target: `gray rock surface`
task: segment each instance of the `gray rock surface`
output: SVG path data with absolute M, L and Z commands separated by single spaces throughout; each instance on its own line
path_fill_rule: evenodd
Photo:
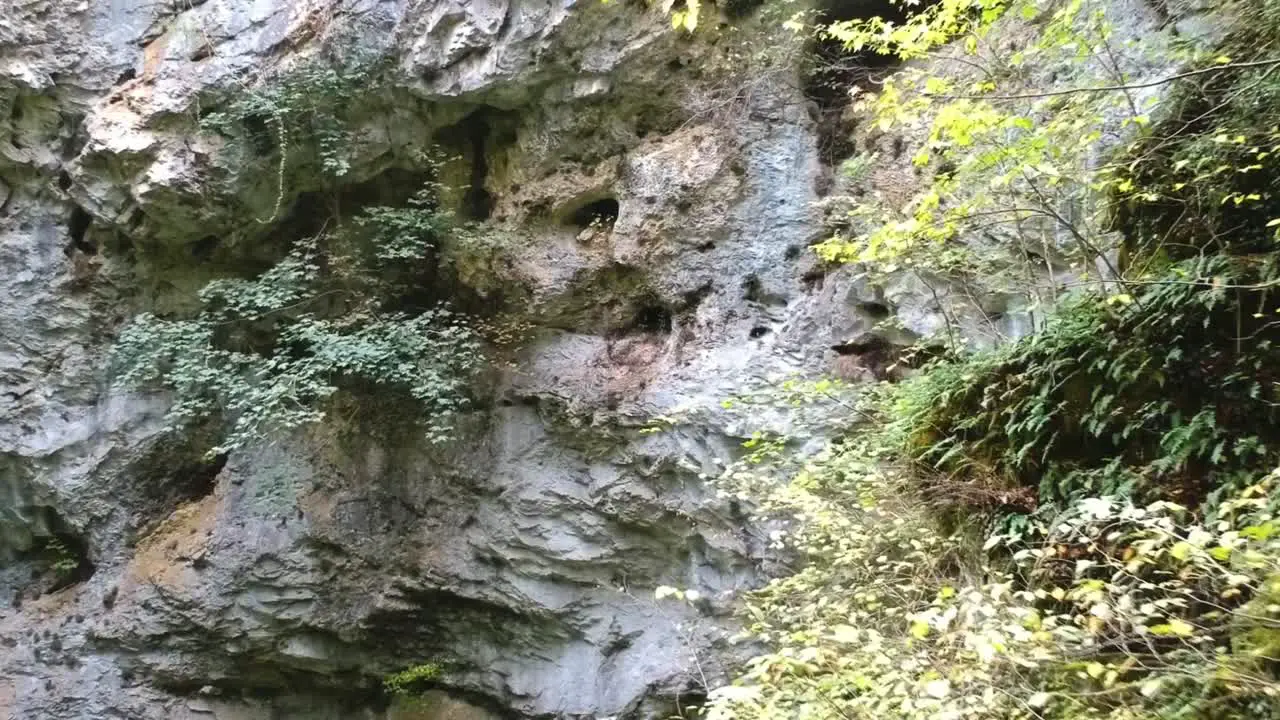
M 624 2 L 524 0 L 184 0 L 179 2 L 8 0 L 0 16 L 0 306 L 0 716 L 35 720 L 188 718 L 213 720 L 542 717 L 668 717 L 723 677 L 734 652 L 733 599 L 767 577 L 766 543 L 735 503 L 705 482 L 757 428 L 789 431 L 801 443 L 820 444 L 825 416 L 805 425 L 763 408 L 746 419 L 720 401 L 796 374 L 830 372 L 861 380 L 882 371 L 883 349 L 940 331 L 946 316 L 933 292 L 910 280 L 872 287 L 851 268 L 824 272 L 803 250 L 821 236 L 819 134 L 792 67 L 753 84 L 728 114 L 690 112 L 725 90 L 701 70 L 718 51 L 712 41 L 679 37 L 664 18 Z M 316 179 L 292 168 L 281 185 L 273 167 L 237 163 L 218 136 L 199 131 L 199 118 L 276 71 L 328 53 L 357 53 L 387 59 L 389 81 L 365 105 L 345 150 L 352 187 L 409 166 L 415 152 L 466 134 L 451 172 L 467 181 L 482 154 L 492 225 L 508 235 L 489 257 L 455 257 L 460 278 L 482 297 L 515 296 L 536 319 L 536 338 L 500 373 L 454 448 L 427 448 L 403 430 L 327 423 L 210 461 L 199 434 L 177 439 L 161 430 L 166 398 L 123 395 L 108 386 L 104 360 L 118 326 L 135 310 L 180 308 L 203 282 L 295 240 L 290 207 L 303 207 Z M 387 704 L 382 676 L 431 659 L 446 665 L 436 690 L 421 705 Z M 619 212 L 608 227 L 582 228 L 572 219 L 585 205 L 612 199 Z M 652 600 L 662 584 L 697 589 L 706 599 L 694 605 Z M 686 420 L 670 433 L 642 434 L 649 419 L 672 413 Z M 65 555 L 79 567 L 59 581 L 48 565 Z M 900 318 L 899 335 L 878 328 L 887 313 Z

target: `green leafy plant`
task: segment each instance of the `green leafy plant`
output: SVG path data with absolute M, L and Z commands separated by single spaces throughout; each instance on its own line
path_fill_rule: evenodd
M 1089 293 L 1062 307 L 1043 332 L 1028 340 L 934 366 L 898 389 L 894 414 L 895 443 L 907 457 L 946 480 L 941 485 L 998 491 L 1013 487 L 1032 486 L 1043 503 L 1085 494 L 1142 492 L 1148 496 L 1172 493 L 1194 503 L 1242 472 L 1267 468 L 1277 460 L 1277 437 L 1268 430 L 1276 410 L 1277 316 L 1268 290 L 1275 272 L 1271 262 L 1217 257 L 1176 265 L 1167 281 L 1144 284 L 1130 302 L 1116 303 Z
M 1275 712 L 1280 683 L 1272 666 L 1280 621 L 1271 602 L 1280 562 L 1275 527 L 1275 475 L 1233 493 L 1212 526 L 1194 522 L 1183 507 L 1161 501 L 1143 507 L 1109 498 L 1083 498 L 1061 513 L 1011 535 L 994 534 L 980 547 L 962 534 L 939 532 L 909 477 L 877 463 L 875 447 L 857 441 L 835 447 L 759 498 L 764 508 L 793 512 L 800 522 L 773 538 L 809 560 L 803 570 L 774 581 L 748 599 L 749 635 L 768 642 L 773 649 L 752 659 L 736 683 L 711 691 L 708 718 L 1004 718 L 1069 719 L 1243 718 Z M 730 468 L 721 480 L 733 485 L 745 470 Z
M 201 129 L 228 137 L 235 165 L 248 165 L 253 157 L 276 156 L 277 200 L 271 219 L 278 218 L 285 193 L 286 180 L 291 165 L 316 160 L 323 175 L 341 179 L 350 169 L 348 149 L 351 139 L 347 129 L 361 99 L 377 93 L 379 77 L 377 60 L 359 57 L 339 61 L 310 59 L 270 74 L 231 98 L 223 107 L 200 118 Z
M 169 390 L 174 396 L 168 419 L 178 428 L 212 417 L 221 417 L 226 424 L 226 440 L 213 452 L 223 452 L 321 419 L 331 398 L 343 388 L 353 391 L 382 388 L 397 391 L 416 401 L 421 409 L 420 423 L 428 440 L 441 443 L 452 436 L 458 414 L 468 406 L 471 377 L 483 362 L 482 342 L 463 317 L 438 304 L 424 305 L 417 295 L 433 247 L 440 242 L 452 221 L 428 193 L 421 193 L 405 208 L 373 207 L 360 214 L 353 225 L 298 242 L 282 261 L 255 278 L 214 280 L 199 292 L 200 309 L 191 317 L 164 318 L 147 312 L 133 319 L 120 334 L 113 356 L 119 384 Z
M 439 678 L 443 671 L 443 666 L 434 662 L 428 662 L 410 666 L 401 671 L 387 675 L 383 680 L 383 685 L 387 692 L 393 695 L 408 696 L 419 693 L 424 689 L 424 685 Z

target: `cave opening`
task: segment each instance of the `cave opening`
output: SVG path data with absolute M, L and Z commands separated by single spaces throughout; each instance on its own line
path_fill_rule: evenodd
M 458 207 L 459 215 L 465 220 L 481 222 L 490 219 L 498 199 L 489 188 L 494 162 L 500 158 L 503 150 L 514 144 L 517 138 L 518 115 L 486 105 L 473 110 L 460 121 L 437 132 L 435 139 L 439 146 L 465 163 L 466 185 Z
M 620 211 L 620 205 L 617 199 L 610 197 L 605 197 L 587 203 L 569 213 L 567 217 L 568 224 L 581 229 L 596 227 L 611 229 L 616 222 Z
M 70 241 L 70 248 L 91 255 L 97 254 L 98 250 L 96 245 L 85 237 L 92 223 L 92 216 L 80 206 L 74 206 L 71 211 L 67 224 Z
M 879 322 L 888 319 L 892 314 L 891 309 L 883 303 L 872 301 L 860 302 L 858 308 L 869 318 L 874 321 Z
M 803 78 L 803 89 L 806 96 L 815 105 L 820 158 L 830 167 L 853 155 L 856 150 L 852 137 L 853 128 L 844 113 L 850 99 L 850 91 L 855 87 L 872 90 L 879 79 L 898 64 L 896 58 L 869 50 L 856 51 L 848 50 L 839 39 L 820 33 L 811 43 L 808 51 L 809 63 Z M 902 23 L 910 14 L 901 5 L 887 2 L 868 3 L 863 0 L 824 0 L 817 5 L 817 23 L 821 25 L 880 16 L 895 23 Z
M 96 567 L 90 559 L 87 544 L 80 536 L 63 528 L 44 539 L 39 553 L 57 577 L 45 592 L 50 593 L 89 580 L 96 571 Z
M 631 327 L 634 331 L 661 333 L 670 333 L 673 327 L 673 315 L 670 309 L 655 301 L 642 303 L 637 309 Z

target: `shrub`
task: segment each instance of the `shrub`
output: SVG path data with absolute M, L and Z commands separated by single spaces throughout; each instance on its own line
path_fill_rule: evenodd
M 425 684 L 439 677 L 443 670 L 442 666 L 432 661 L 411 666 L 401 671 L 386 676 L 383 681 L 384 688 L 393 695 L 411 695 L 421 692 Z
M 1275 388 L 1280 336 L 1267 290 L 1275 271 L 1271 260 L 1216 257 L 1186 262 L 1129 298 L 1118 300 L 1088 293 L 1065 305 L 1041 334 L 999 349 L 939 364 L 899 389 L 894 410 L 897 447 L 931 474 L 994 487 L 1036 486 L 1041 500 L 1051 502 L 1100 493 L 1171 494 L 1193 504 L 1242 473 L 1266 469 L 1277 460 Z
M 798 521 L 793 530 L 773 536 L 809 561 L 801 571 L 771 583 L 748 599 L 749 635 L 767 641 L 771 650 L 752 659 L 736 682 L 711 692 L 707 718 L 748 720 L 780 718 L 956 720 L 962 718 L 1110 719 L 1235 718 L 1269 717 L 1280 709 L 1280 683 L 1274 664 L 1280 613 L 1275 601 L 1280 572 L 1275 493 L 1280 471 L 1226 498 L 1215 524 L 1195 523 L 1184 507 L 1161 501 L 1145 506 L 1109 498 L 1083 498 L 1054 518 L 1035 522 L 1019 533 L 992 535 L 981 548 L 961 535 L 938 532 L 908 477 L 876 464 L 874 447 L 857 441 L 833 448 L 762 498 L 764 506 L 794 513 Z M 722 480 L 734 486 L 745 469 L 731 466 Z
M 217 415 L 227 426 L 225 442 L 213 452 L 220 453 L 276 432 L 290 430 L 324 417 L 326 402 L 342 387 L 353 388 L 360 382 L 400 391 L 420 403 L 424 433 L 432 443 L 449 439 L 458 413 L 467 407 L 471 377 L 482 362 L 481 341 L 461 316 L 440 305 L 422 307 L 417 300 L 431 249 L 452 225 L 429 191 L 418 194 L 407 208 L 368 208 L 352 226 L 298 242 L 283 260 L 254 279 L 216 279 L 199 291 L 200 309 L 193 317 L 167 318 L 144 312 L 123 328 L 112 359 L 121 384 L 133 387 L 156 387 L 171 391 L 175 399 L 167 417 L 178 428 Z

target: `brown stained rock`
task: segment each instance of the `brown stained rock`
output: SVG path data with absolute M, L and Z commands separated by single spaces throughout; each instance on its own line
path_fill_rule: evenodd
M 157 584 L 173 591 L 200 583 L 200 575 L 191 565 L 190 560 L 204 556 L 221 508 L 223 492 L 216 491 L 207 496 L 179 507 L 151 533 L 139 541 L 136 551 L 126 568 L 120 591 L 120 600 L 127 602 L 133 590 L 140 585 Z

